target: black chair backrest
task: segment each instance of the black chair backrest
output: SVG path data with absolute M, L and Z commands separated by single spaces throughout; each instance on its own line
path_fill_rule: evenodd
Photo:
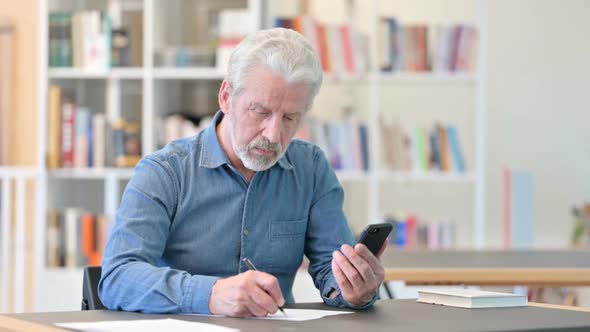
M 102 303 L 98 295 L 98 284 L 100 280 L 101 274 L 101 266 L 88 266 L 84 268 L 83 285 L 83 289 L 81 309 L 84 310 L 92 310 L 107 309 Z

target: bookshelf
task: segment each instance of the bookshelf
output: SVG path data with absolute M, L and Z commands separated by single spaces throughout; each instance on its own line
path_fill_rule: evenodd
M 354 202 L 359 193 L 367 200 L 359 205 L 365 212 L 356 211 L 352 213 L 365 223 L 382 221 L 383 208 L 388 204 L 382 199 L 389 194 L 382 189 L 387 186 L 403 187 L 418 184 L 429 188 L 435 186 L 467 186 L 472 189 L 473 214 L 473 243 L 476 248 L 484 245 L 485 103 L 485 70 L 481 65 L 472 73 L 418 73 L 404 72 L 384 73 L 374 68 L 365 73 L 346 75 L 325 74 L 323 90 L 344 89 L 351 92 L 358 109 L 366 109 L 358 116 L 369 126 L 369 143 L 376 148 L 370 150 L 370 167 L 368 171 L 347 170 L 337 171 L 338 178 L 344 183 L 348 198 L 349 186 L 361 186 L 360 190 L 350 189 Z M 198 55 L 198 47 L 209 29 L 194 36 L 189 31 L 201 31 L 192 20 L 185 30 L 182 22 L 189 22 L 191 13 L 202 12 L 205 3 L 211 12 L 226 8 L 247 8 L 252 30 L 273 26 L 271 16 L 282 14 L 275 1 L 253 0 L 198 1 L 190 0 L 159 1 L 155 0 L 111 0 L 107 1 L 43 0 L 41 6 L 40 14 L 42 46 L 48 56 L 48 15 L 54 11 L 98 10 L 119 16 L 124 11 L 139 12 L 142 30 L 138 64 L 97 70 L 80 69 L 73 67 L 50 67 L 46 55 L 42 62 L 41 96 L 48 96 L 50 84 L 60 84 L 69 88 L 80 101 L 112 117 L 125 116 L 129 109 L 135 109 L 134 116 L 141 125 L 141 154 L 146 155 L 158 149 L 161 145 L 158 125 L 163 117 L 183 109 L 199 100 L 203 107 L 189 110 L 196 113 L 215 110 L 216 92 L 225 73 L 214 65 L 188 66 L 176 67 L 162 60 L 171 45 L 193 45 L 185 50 Z M 434 89 L 469 89 L 468 95 L 473 101 L 472 113 L 468 117 L 476 135 L 461 135 L 475 142 L 469 157 L 467 171 L 463 173 L 403 171 L 386 170 L 382 166 L 382 142 L 379 130 L 379 119 L 391 89 L 426 86 Z M 79 305 L 82 275 L 81 268 L 67 268 L 45 267 L 45 250 L 48 210 L 76 207 L 113 217 L 118 207 L 123 189 L 133 174 L 133 168 L 98 167 L 48 168 L 45 160 L 40 166 L 40 181 L 37 206 L 36 238 L 41 245 L 36 246 L 36 275 L 35 310 L 75 310 Z M 368 2 L 356 1 L 362 17 L 353 19 L 369 35 L 370 51 L 374 53 L 377 47 L 375 22 L 382 12 L 379 8 L 385 1 L 374 0 Z M 39 108 L 41 160 L 48 154 L 48 98 L 44 98 Z M 478 63 L 484 63 L 485 43 L 485 19 L 476 19 L 481 36 Z M 477 0 L 481 16 L 485 17 L 485 0 Z M 41 286 L 41 280 L 51 280 L 51 290 Z M 318 105 L 328 97 L 322 97 L 323 91 L 318 95 Z M 329 110 L 324 114 L 320 113 L 324 118 L 333 116 Z M 289 1 L 284 6 L 293 6 Z

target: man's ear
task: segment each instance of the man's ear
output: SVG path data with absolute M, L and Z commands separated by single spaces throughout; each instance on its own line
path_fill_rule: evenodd
M 227 80 L 223 80 L 222 84 L 219 91 L 218 98 L 219 105 L 221 110 L 224 114 L 228 114 L 230 107 L 229 108 L 231 101 L 231 94 L 232 90 L 231 86 Z

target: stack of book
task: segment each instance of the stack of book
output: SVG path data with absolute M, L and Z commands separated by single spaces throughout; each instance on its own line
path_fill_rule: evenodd
M 133 167 L 141 159 L 141 129 L 140 124 L 118 119 L 108 121 L 104 113 L 96 112 L 85 106 L 79 105 L 63 94 L 61 87 L 56 85 L 51 85 L 49 91 L 49 115 L 47 164 L 49 168 L 59 168 L 118 167 Z
M 337 76 L 344 75 L 356 75 L 368 73 L 369 67 L 369 55 L 368 51 L 369 47 L 368 37 L 355 29 L 349 24 L 333 25 L 321 24 L 309 16 L 304 15 L 291 18 L 283 17 L 279 17 L 275 18 L 275 27 L 281 27 L 295 30 L 305 36 L 316 50 L 320 57 L 322 67 L 324 72 Z
M 74 12 L 64 11 L 50 12 L 49 17 L 49 57 L 48 62 L 50 67 L 75 67 L 90 71 L 104 71 L 109 69 L 113 66 L 141 66 L 142 62 L 142 14 L 138 11 L 127 11 L 122 14 L 123 20 L 129 23 L 124 26 L 113 26 L 113 21 L 110 16 L 97 10 L 87 10 Z
M 397 171 L 417 171 L 421 172 L 432 171 L 452 172 L 461 173 L 465 173 L 465 164 L 461 147 L 457 131 L 454 125 L 444 125 L 437 123 L 428 129 L 424 128 L 417 128 L 407 131 L 396 121 L 392 123 L 384 120 L 380 121 L 383 150 L 386 168 Z
M 53 210 L 48 212 L 48 222 L 46 234 L 46 263 L 47 267 L 61 267 L 72 268 L 81 267 L 87 265 L 100 265 L 102 261 L 102 257 L 106 243 L 109 230 L 111 224 L 106 216 L 99 214 L 93 214 L 79 209 L 69 208 L 62 211 L 55 211 Z
M 465 24 L 441 25 L 430 27 L 423 25 L 403 25 L 394 17 L 384 17 L 379 19 L 378 38 L 378 51 L 377 55 L 379 68 L 384 72 L 397 71 L 422 72 L 474 72 L 477 53 L 477 44 L 478 36 L 477 29 L 473 26 Z
M 332 167 L 336 170 L 357 171 L 369 171 L 369 155 L 368 132 L 367 125 L 354 119 L 350 119 L 342 121 L 322 121 L 316 118 L 310 117 L 306 117 L 295 137 L 304 140 L 314 143 L 323 150 Z

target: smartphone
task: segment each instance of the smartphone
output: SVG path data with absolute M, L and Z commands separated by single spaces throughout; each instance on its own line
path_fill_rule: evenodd
M 373 224 L 369 225 L 364 229 L 358 242 L 363 244 L 376 256 L 383 244 L 386 240 L 389 234 L 393 228 L 392 224 L 388 223 L 381 223 L 379 224 Z

